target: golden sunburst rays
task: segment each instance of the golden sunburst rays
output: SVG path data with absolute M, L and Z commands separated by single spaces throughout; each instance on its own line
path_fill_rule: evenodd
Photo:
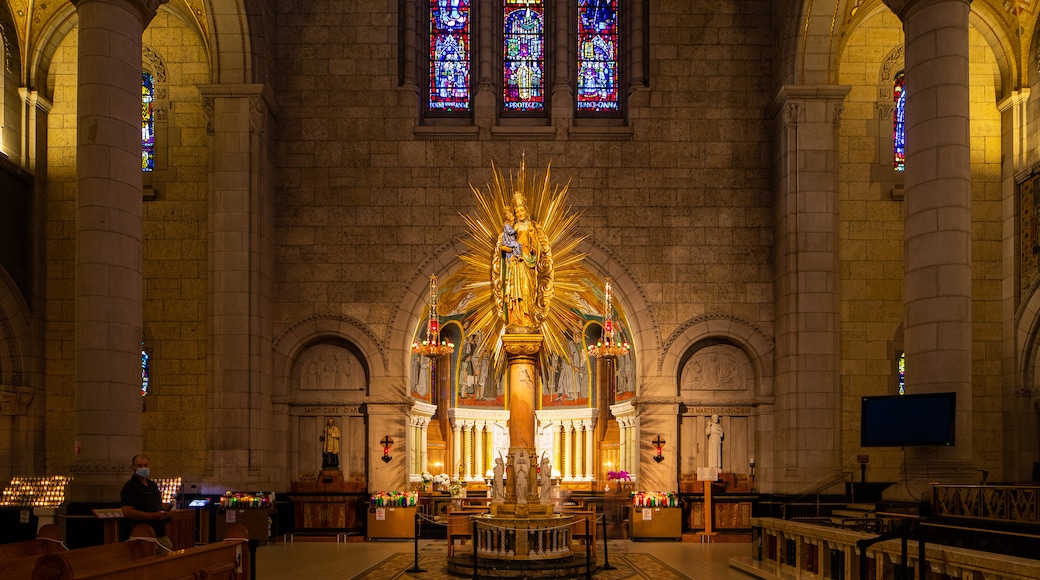
M 551 352 L 566 358 L 568 339 L 581 341 L 582 325 L 582 296 L 587 294 L 586 282 L 591 274 L 582 266 L 585 255 L 576 249 L 583 238 L 576 233 L 580 213 L 572 210 L 566 202 L 569 183 L 561 186 L 551 180 L 551 163 L 542 175 L 531 175 L 522 157 L 517 175 L 506 176 L 492 163 L 493 179 L 482 190 L 470 185 L 477 203 L 476 212 L 462 216 L 469 234 L 464 240 L 468 252 L 460 257 L 465 267 L 458 273 L 464 280 L 463 290 L 473 294 L 467 310 L 471 311 L 464 324 L 468 334 L 479 333 L 478 349 L 491 354 L 497 369 L 501 370 L 498 344 L 506 326 L 505 301 L 501 289 L 492 283 L 492 276 L 499 275 L 499 243 L 508 211 L 512 212 L 514 192 L 520 192 L 526 200 L 525 206 L 531 218 L 544 232 L 543 245 L 548 244 L 539 259 L 538 297 L 545 299 L 536 316 L 540 321 L 539 330 L 543 336 L 544 346 L 541 352 L 543 366 Z

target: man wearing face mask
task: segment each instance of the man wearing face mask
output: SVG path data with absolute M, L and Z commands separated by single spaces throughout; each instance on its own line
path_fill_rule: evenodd
M 121 493 L 121 504 L 124 517 L 130 520 L 132 525 L 143 523 L 150 525 L 154 530 L 158 545 L 168 551 L 173 551 L 172 543 L 166 532 L 166 524 L 169 519 L 169 515 L 162 504 L 160 492 L 156 483 L 150 479 L 149 458 L 142 454 L 133 456 L 132 463 L 134 474 L 123 487 Z

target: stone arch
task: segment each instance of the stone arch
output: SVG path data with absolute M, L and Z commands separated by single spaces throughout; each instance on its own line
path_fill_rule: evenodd
M 623 307 L 631 335 L 631 341 L 639 360 L 639 365 L 636 370 L 637 379 L 655 375 L 656 371 L 651 362 L 659 355 L 661 348 L 661 333 L 657 315 L 646 291 L 633 274 L 629 266 L 607 246 L 595 238 L 588 237 L 579 246 L 579 250 L 586 253 L 586 268 L 604 278 L 610 277 L 614 280 L 615 298 Z
M 370 388 L 374 380 L 385 377 L 387 368 L 384 349 L 370 329 L 358 320 L 343 315 L 319 314 L 291 325 L 275 338 L 273 345 L 273 374 L 275 378 L 274 398 L 278 399 L 288 397 L 296 361 L 304 351 L 313 346 L 324 344 L 334 344 L 346 347 L 356 356 L 364 368 L 366 383 Z
M 0 384 L 17 386 L 29 384 L 29 365 L 23 354 L 32 350 L 25 342 L 29 339 L 31 319 L 29 308 L 17 286 L 4 269 L 0 267 Z
M 205 0 L 208 31 L 207 43 L 211 48 L 211 82 L 218 84 L 243 83 L 263 83 L 268 77 L 271 63 L 269 41 L 266 34 L 267 27 L 274 25 L 265 17 L 262 3 L 258 0 Z
M 658 361 L 658 370 L 662 375 L 675 378 L 676 393 L 679 392 L 678 378 L 684 364 L 690 355 L 689 350 L 691 346 L 712 339 L 735 346 L 741 350 L 747 358 L 753 377 L 755 397 L 771 397 L 773 393 L 773 358 L 774 344 L 771 338 L 751 323 L 727 314 L 711 314 L 691 319 L 677 329 L 665 342 Z

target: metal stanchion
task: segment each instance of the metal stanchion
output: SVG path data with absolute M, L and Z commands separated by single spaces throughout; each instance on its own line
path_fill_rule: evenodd
M 473 579 L 476 580 L 479 578 L 477 573 L 478 569 L 477 555 L 479 540 L 478 542 L 477 532 L 478 525 L 475 518 L 471 518 L 473 527 L 472 537 L 473 549 Z
M 613 570 L 617 569 L 609 563 L 609 557 L 607 531 L 607 524 L 605 512 L 602 516 L 603 527 L 603 543 L 604 557 L 605 561 L 603 565 L 597 568 L 601 570 Z
M 585 517 L 584 521 L 585 523 L 585 530 L 586 562 L 586 580 L 591 580 L 592 576 L 592 568 L 594 563 L 591 556 L 592 542 L 589 541 L 590 536 L 589 531 L 590 522 L 589 521 L 589 517 Z
M 418 544 L 420 532 L 420 515 L 418 510 L 416 510 L 414 525 L 413 543 L 414 545 L 414 562 L 412 567 L 404 571 L 407 572 L 416 573 L 425 572 L 425 570 L 419 567 L 418 552 Z

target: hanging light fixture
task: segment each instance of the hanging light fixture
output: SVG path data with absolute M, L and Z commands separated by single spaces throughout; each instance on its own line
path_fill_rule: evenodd
M 417 354 L 431 359 L 453 353 L 455 345 L 450 341 L 440 339 L 440 328 L 437 310 L 437 279 L 436 275 L 431 274 L 430 279 L 429 316 L 425 339 L 412 343 L 412 351 Z
M 608 277 L 605 282 L 604 297 L 603 330 L 600 341 L 593 345 L 589 345 L 588 350 L 590 355 L 600 359 L 613 359 L 628 354 L 630 347 L 626 341 L 618 342 L 616 338 L 616 326 L 613 318 L 612 295 L 612 280 Z

